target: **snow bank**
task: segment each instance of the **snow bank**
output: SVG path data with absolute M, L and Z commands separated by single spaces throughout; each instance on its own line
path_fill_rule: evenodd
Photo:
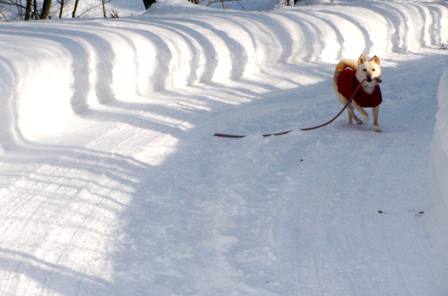
M 188 5 L 182 7 L 170 6 L 159 7 L 144 17 L 124 18 L 114 21 L 95 20 L 74 22 L 70 21 L 56 22 L 4 23 L 0 29 L 0 82 L 2 89 L 0 96 L 0 107 L 3 124 L 0 130 L 1 146 L 5 147 L 21 138 L 32 140 L 37 139 L 42 135 L 51 135 L 63 130 L 64 124 L 71 116 L 117 100 L 126 100 L 133 96 L 146 96 L 155 91 L 211 82 L 222 82 L 247 78 L 280 63 L 327 62 L 332 63 L 343 57 L 356 58 L 362 52 L 383 57 L 396 52 L 416 52 L 425 47 L 438 46 L 447 36 L 448 9 L 445 5 L 434 3 L 360 2 L 349 5 L 318 5 L 274 10 L 269 12 L 226 11 Z
M 448 139 L 448 81 L 448 67 L 442 76 L 440 80 L 438 91 L 438 101 L 439 109 L 437 115 L 437 119 L 433 137 L 432 157 L 434 174 L 433 177 L 434 181 L 432 185 L 434 188 L 432 205 L 435 214 L 429 226 L 434 238 L 434 241 L 438 242 L 439 248 L 444 254 L 444 259 L 448 254 L 448 221 L 447 217 L 448 211 Z

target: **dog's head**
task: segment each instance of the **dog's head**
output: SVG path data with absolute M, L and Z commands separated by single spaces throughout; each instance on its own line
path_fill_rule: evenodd
M 376 56 L 369 59 L 364 55 L 362 53 L 358 60 L 358 64 L 356 73 L 356 77 L 358 81 L 365 81 L 364 85 L 368 86 L 373 87 L 377 85 L 381 82 L 381 74 L 380 59 Z

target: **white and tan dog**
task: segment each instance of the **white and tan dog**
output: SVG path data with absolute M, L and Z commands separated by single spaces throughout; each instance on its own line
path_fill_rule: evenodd
M 364 122 L 355 114 L 354 109 L 360 112 L 363 117 L 365 122 L 368 122 L 369 117 L 364 108 L 373 108 L 373 124 L 375 132 L 381 132 L 378 121 L 379 115 L 380 105 L 382 101 L 382 97 L 379 85 L 381 81 L 381 74 L 380 59 L 376 56 L 370 59 L 362 54 L 356 62 L 352 60 L 342 60 L 337 64 L 333 78 L 333 87 L 341 103 L 345 105 L 352 98 L 351 104 L 347 107 L 349 123 L 354 119 L 357 124 L 361 125 Z

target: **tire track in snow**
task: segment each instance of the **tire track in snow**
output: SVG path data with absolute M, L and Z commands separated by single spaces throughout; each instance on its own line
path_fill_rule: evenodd
M 75 151 L 66 150 L 62 158 L 55 158 L 54 151 L 49 159 L 39 158 L 42 163 L 40 167 L 30 167 L 26 159 L 18 158 L 9 165 L 15 167 L 19 174 L 25 174 L 21 183 L 14 184 L 23 190 L 11 188 L 8 194 L 10 198 L 24 201 L 25 207 L 15 207 L 15 211 L 5 210 L 3 217 L 14 223 L 14 232 L 8 231 L 3 227 L 0 255 L 2 260 L 8 260 L 10 266 L 14 266 L 15 274 L 25 275 L 20 279 L 10 277 L 10 284 L 16 283 L 18 294 L 47 294 L 50 290 L 67 295 L 76 295 L 83 286 L 103 290 L 112 283 L 91 274 L 96 270 L 95 274 L 107 277 L 107 268 L 102 260 L 98 261 L 101 255 L 110 251 L 106 246 L 110 244 L 110 235 L 114 228 L 110 221 L 116 221 L 115 213 L 127 203 L 128 196 L 135 185 L 132 180 L 127 189 L 120 175 L 129 168 L 129 180 L 136 179 L 132 174 L 138 174 L 139 168 L 126 161 L 122 162 L 111 157 L 103 159 L 105 163 L 101 164 L 102 159 L 97 157 L 93 158 L 86 150 L 80 150 L 80 155 L 84 154 L 84 159 L 68 157 L 78 155 Z M 95 177 L 96 173 L 118 165 L 122 166 L 111 172 L 104 171 L 102 178 Z M 22 222 L 18 219 L 9 218 L 27 213 L 31 214 Z M 2 291 L 8 291 L 9 282 L 2 282 Z M 26 278 L 34 278 L 41 288 L 31 281 L 26 281 Z M 24 192 L 29 192 L 29 199 L 24 198 Z M 114 198 L 123 201 L 116 204 Z M 1 224 L 9 227 L 13 224 Z M 22 244 L 25 239 L 29 244 Z M 39 153 L 46 151 L 41 148 Z M 18 252 L 12 250 L 23 250 Z

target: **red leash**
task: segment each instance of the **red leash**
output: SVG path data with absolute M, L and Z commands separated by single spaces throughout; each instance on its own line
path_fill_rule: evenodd
M 315 126 L 304 128 L 300 128 L 301 131 L 308 131 L 317 129 L 328 125 L 338 118 L 351 103 L 354 97 L 358 91 L 362 84 L 366 79 L 359 83 L 359 84 L 354 91 L 351 97 L 348 101 L 346 105 L 332 118 L 326 122 Z M 232 138 L 243 138 L 247 136 L 248 135 L 223 134 L 225 133 L 216 133 L 213 135 L 217 137 Z M 264 134 L 261 136 L 265 137 L 276 136 L 284 135 L 290 133 L 295 130 L 289 130 L 280 132 Z M 382 81 L 378 78 L 378 83 Z

